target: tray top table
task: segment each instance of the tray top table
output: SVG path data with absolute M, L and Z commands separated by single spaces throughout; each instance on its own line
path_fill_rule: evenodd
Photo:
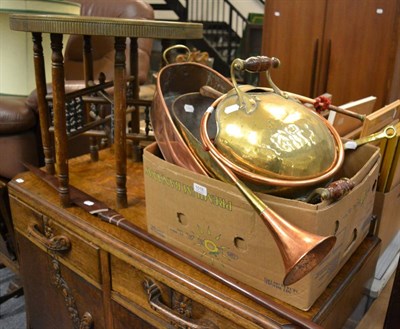
M 32 32 L 35 74 L 42 141 L 45 158 L 46 171 L 53 174 L 57 171 L 59 182 L 59 191 L 61 204 L 66 208 L 70 203 L 68 177 L 67 138 L 65 104 L 66 96 L 64 83 L 63 48 L 63 34 L 69 34 L 82 35 L 84 40 L 84 64 L 85 80 L 87 87 L 89 81 L 93 81 L 93 73 L 90 40 L 91 36 L 110 36 L 115 37 L 114 80 L 114 143 L 116 166 L 117 204 L 119 208 L 127 207 L 126 184 L 126 96 L 127 83 L 125 64 L 126 60 L 125 51 L 126 47 L 125 42 L 126 38 L 131 38 L 131 61 L 132 75 L 137 76 L 138 59 L 137 52 L 137 38 L 172 39 L 201 39 L 203 35 L 202 24 L 150 20 L 111 18 L 83 16 L 39 15 L 13 14 L 10 18 L 10 28 L 14 31 Z M 49 129 L 50 125 L 48 105 L 46 99 L 46 84 L 42 43 L 42 33 L 50 33 L 52 56 L 52 75 L 54 126 L 54 139 L 55 147 L 52 146 Z M 138 99 L 138 79 L 133 79 L 133 98 Z M 54 148 L 56 161 L 54 168 Z

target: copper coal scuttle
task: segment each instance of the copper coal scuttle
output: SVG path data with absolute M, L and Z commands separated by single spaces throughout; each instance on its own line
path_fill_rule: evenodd
M 328 121 L 314 110 L 315 100 L 280 90 L 272 81 L 269 70 L 279 66 L 279 59 L 260 56 L 245 60 L 235 59 L 231 66 L 231 81 L 206 65 L 194 62 L 176 62 L 165 66 L 158 74 L 156 91 L 151 116 L 155 137 L 165 160 L 196 172 L 210 176 L 235 185 L 257 212 L 271 232 L 279 248 L 284 262 L 286 274 L 283 281 L 284 285 L 291 285 L 303 277 L 319 264 L 334 246 L 336 240 L 335 236 L 322 237 L 302 230 L 289 223 L 265 204 L 254 192 L 261 192 L 310 201 L 316 194 L 320 198 L 327 198 L 340 187 L 340 196 L 352 188 L 352 183 L 345 179 L 338 182 L 332 182 L 333 177 L 342 166 L 347 145 L 343 143 L 338 133 Z M 235 73 L 241 71 L 258 73 L 264 71 L 271 88 L 261 88 L 248 85 L 238 85 Z M 377 135 L 354 144 L 358 145 L 383 136 Z M 188 49 L 187 58 L 193 57 Z M 176 46 L 172 48 L 186 48 L 183 46 Z

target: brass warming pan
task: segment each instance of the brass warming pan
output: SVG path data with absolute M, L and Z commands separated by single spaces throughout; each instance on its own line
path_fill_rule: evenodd
M 249 182 L 280 188 L 293 189 L 324 184 L 332 178 L 342 165 L 344 160 L 344 148 L 338 133 L 327 120 L 297 100 L 280 91 L 273 83 L 268 74 L 268 68 L 277 66 L 279 62 L 275 58 L 261 57 L 254 57 L 246 60 L 236 59 L 232 64 L 231 74 L 234 87 L 236 92 L 231 92 L 218 98 L 205 113 L 200 125 L 200 133 L 202 142 L 210 153 L 242 179 Z M 237 86 L 234 71 L 236 69 L 255 71 L 265 70 L 273 90 L 262 88 L 247 89 L 246 93 Z M 211 114 L 216 111 L 217 136 L 209 136 L 207 129 Z

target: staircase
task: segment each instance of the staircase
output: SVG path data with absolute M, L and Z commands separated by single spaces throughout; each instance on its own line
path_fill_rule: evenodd
M 187 46 L 208 52 L 210 57 L 214 59 L 213 67 L 219 72 L 226 76 L 230 76 L 230 64 L 232 60 L 240 55 L 239 53 L 241 45 L 242 36 L 248 23 L 248 19 L 228 0 L 166 0 L 162 3 L 150 3 L 155 11 L 173 11 L 176 16 L 176 20 L 202 23 L 204 30 L 204 38 L 200 40 L 191 40 L 187 42 Z M 265 0 L 258 0 L 263 4 Z

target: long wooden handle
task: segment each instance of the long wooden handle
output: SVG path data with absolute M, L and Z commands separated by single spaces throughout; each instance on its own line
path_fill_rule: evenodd
M 253 56 L 251 57 L 250 57 L 245 60 L 239 59 L 235 59 L 232 65 L 234 66 L 236 70 L 238 70 L 243 71 L 243 70 L 254 73 L 258 73 L 266 71 L 271 68 L 275 68 L 279 67 L 280 63 L 279 59 L 278 59 L 274 57 L 271 58 L 266 56 Z

